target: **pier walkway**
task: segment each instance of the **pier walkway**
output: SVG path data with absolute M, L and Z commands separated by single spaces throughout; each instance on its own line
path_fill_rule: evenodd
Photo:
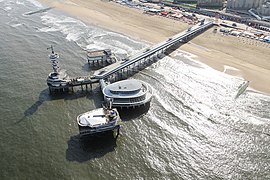
M 83 86 L 85 86 L 85 90 L 89 89 L 92 90 L 92 84 L 97 83 L 99 83 L 99 80 L 97 79 L 91 79 L 91 77 L 89 76 L 81 76 L 79 77 L 69 77 L 67 82 L 63 85 L 55 86 L 49 86 L 49 91 L 52 92 L 69 92 L 70 90 L 74 91 L 73 88 L 79 86 L 80 86 L 82 90 L 84 89 Z
M 213 26 L 214 24 L 213 22 L 209 21 L 202 20 L 201 22 L 191 27 L 187 30 L 173 36 L 164 41 L 157 44 L 133 56 L 125 61 L 115 63 L 102 69 L 99 73 L 90 78 L 95 79 L 111 79 L 118 80 L 122 77 L 124 73 L 126 73 L 125 78 L 129 75 L 131 71 L 140 71 L 138 70 L 142 66 L 146 66 L 155 60 L 155 58 L 159 57 L 159 55 L 164 53 L 166 50 L 175 45 L 182 42 L 186 42 L 191 38 L 200 33 Z
M 82 90 L 84 85 L 88 90 L 88 84 L 90 89 L 92 89 L 92 83 L 99 83 L 102 79 L 111 83 L 123 79 L 125 79 L 155 62 L 159 58 L 164 55 L 164 52 L 170 48 L 180 43 L 184 43 L 196 35 L 200 33 L 213 26 L 214 22 L 202 20 L 201 22 L 191 27 L 187 30 L 173 36 L 164 41 L 157 44 L 140 52 L 125 60 L 119 61 L 115 63 L 105 67 L 96 72 L 93 76 L 79 77 L 72 78 L 66 77 L 65 73 L 61 73 L 59 69 L 57 59 L 60 57 L 54 53 L 52 45 L 49 49 L 52 49 L 52 53 L 49 57 L 52 63 L 53 68 L 54 72 L 50 74 L 47 80 L 50 92 L 68 92 L 71 87 L 73 92 L 73 87 L 81 86 Z

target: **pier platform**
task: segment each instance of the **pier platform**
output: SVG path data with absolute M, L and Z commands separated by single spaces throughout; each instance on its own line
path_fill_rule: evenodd
M 74 91 L 73 87 L 81 87 L 82 91 L 83 89 L 88 90 L 92 90 L 92 84 L 97 83 L 99 83 L 99 80 L 95 79 L 93 79 L 89 76 L 81 76 L 77 77 L 69 78 L 69 83 L 68 81 L 65 85 L 53 86 L 49 86 L 50 93 L 51 92 L 65 92 Z

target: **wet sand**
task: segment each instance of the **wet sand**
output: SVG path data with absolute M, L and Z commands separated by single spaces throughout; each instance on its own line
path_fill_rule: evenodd
M 180 47 L 180 49 L 191 53 L 197 56 L 197 59 L 215 69 L 224 72 L 224 68 L 224 67 L 229 66 L 236 68 L 239 71 L 229 70 L 225 71 L 226 73 L 243 77 L 245 79 L 250 81 L 250 87 L 259 91 L 270 94 L 270 83 L 269 79 L 270 75 L 270 45 L 253 40 L 228 36 L 224 36 L 220 33 L 213 33 L 213 29 L 209 29 L 209 30 L 191 40 L 190 42 Z M 129 8 L 115 3 L 98 0 L 85 1 L 79 0 L 61 1 L 39 0 L 49 6 L 52 6 L 86 22 L 120 33 L 130 36 L 133 38 L 141 39 L 153 43 L 157 43 L 175 34 L 187 29 L 188 25 L 184 23 L 163 17 L 146 15 L 140 10 Z

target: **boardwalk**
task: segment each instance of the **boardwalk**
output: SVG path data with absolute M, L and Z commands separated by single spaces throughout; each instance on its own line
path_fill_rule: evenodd
M 150 61 L 169 48 L 179 43 L 184 42 L 205 30 L 213 26 L 213 22 L 206 22 L 202 21 L 189 29 L 173 36 L 170 38 L 151 47 L 146 49 L 146 50 L 135 55 L 126 61 L 120 62 L 117 63 L 107 67 L 102 70 L 103 72 L 98 74 L 93 77 L 95 79 L 107 79 L 116 74 L 120 74 L 127 70 L 127 72 L 131 69 L 137 68 L 141 65 L 149 64 Z

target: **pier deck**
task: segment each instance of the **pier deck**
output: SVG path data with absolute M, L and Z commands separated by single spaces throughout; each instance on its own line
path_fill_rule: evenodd
M 49 86 L 50 93 L 51 91 L 55 92 L 59 91 L 66 92 L 64 91 L 68 92 L 70 88 L 73 92 L 73 87 L 75 87 L 80 86 L 83 91 L 83 86 L 85 86 L 85 89 L 88 89 L 88 85 L 91 91 L 92 89 L 92 84 L 97 83 L 99 83 L 99 80 L 95 79 L 93 79 L 89 76 L 83 76 L 85 77 L 80 76 L 80 77 L 69 78 L 70 81 L 65 85 L 59 86 Z
M 209 21 L 207 22 L 203 20 L 203 21 L 191 27 L 187 30 L 173 36 L 164 41 L 157 44 L 147 49 L 136 54 L 127 60 L 128 61 L 117 62 L 117 64 L 113 64 L 101 70 L 99 74 L 94 75 L 93 79 L 108 79 L 116 74 L 123 73 L 124 70 L 129 71 L 129 70 L 139 66 L 142 64 L 149 64 L 149 61 L 153 58 L 157 56 L 162 53 L 169 48 L 177 44 L 182 42 L 186 42 L 189 39 L 197 34 L 202 32 L 211 27 L 214 25 L 213 22 Z

